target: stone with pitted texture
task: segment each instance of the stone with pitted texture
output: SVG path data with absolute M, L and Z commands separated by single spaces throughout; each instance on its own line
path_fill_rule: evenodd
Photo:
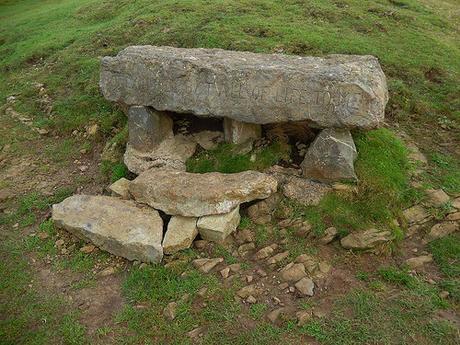
M 212 117 L 225 117 L 243 122 L 262 124 L 307 120 L 317 127 L 376 128 L 384 121 L 384 111 L 388 98 L 386 79 L 377 59 L 372 56 L 334 55 L 323 57 L 305 57 L 276 54 L 261 54 L 213 49 L 189 49 L 169 47 L 141 46 L 130 46 L 114 57 L 104 57 L 101 62 L 100 86 L 105 99 L 129 105 L 151 106 L 156 109 Z
M 239 207 L 238 205 L 235 209 L 228 213 L 222 214 L 212 215 L 201 217 L 198 220 L 197 224 L 198 230 L 202 238 L 209 241 L 220 242 L 225 240 L 238 226 L 240 221 Z
M 232 174 L 225 174 L 216 172 L 201 174 L 197 174 L 167 169 L 151 169 L 138 176 L 130 185 L 129 191 L 136 201 L 147 204 L 168 214 L 198 217 L 216 214 L 228 213 L 242 203 L 265 198 L 276 192 L 277 184 L 275 179 L 263 173 L 252 171 L 248 171 Z
M 357 151 L 351 135 L 349 131 L 345 129 L 328 128 L 323 130 L 316 138 L 309 148 L 301 165 L 302 170 L 305 177 L 321 181 L 357 180 L 354 168 L 354 162 L 357 157 Z
M 163 256 L 163 250 L 161 245 L 163 234 L 163 222 L 157 211 L 149 208 L 138 208 L 134 202 L 113 197 L 103 196 L 74 195 L 57 204 L 53 205 L 52 218 L 57 226 L 65 229 L 80 238 L 91 241 L 94 245 L 115 255 L 121 256 L 131 260 L 136 260 L 155 263 L 160 262 Z
M 380 231 L 374 228 L 364 231 L 360 231 L 354 232 L 342 238 L 340 242 L 342 246 L 347 249 L 353 249 L 364 250 L 373 248 L 379 245 L 389 241 L 393 238 L 391 232 L 387 231 Z
M 129 145 L 135 149 L 143 152 L 152 150 L 157 145 L 167 138 L 173 136 L 173 121 L 168 115 L 162 112 L 155 111 L 150 108 L 142 106 L 131 106 L 128 111 L 128 113 Z
M 198 234 L 197 223 L 197 218 L 191 217 L 173 216 L 170 220 L 168 224 L 167 230 L 164 237 L 163 244 L 163 249 L 165 254 L 172 254 L 180 250 L 186 249 L 190 247 L 193 241 Z

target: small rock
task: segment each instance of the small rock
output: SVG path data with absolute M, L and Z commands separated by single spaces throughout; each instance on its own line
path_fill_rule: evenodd
M 198 230 L 200 234 L 203 239 L 211 241 L 220 242 L 224 241 L 227 237 L 231 233 L 236 230 L 240 222 L 239 206 L 229 212 L 224 214 L 218 214 L 200 217 L 197 223 Z
M 241 264 L 235 263 L 236 264 L 232 264 L 227 267 L 230 269 L 230 271 L 235 273 L 240 271 L 241 269 Z
M 426 263 L 432 262 L 433 258 L 432 259 L 432 255 L 424 255 L 422 256 L 414 257 L 406 260 L 405 263 L 412 269 L 414 269 L 423 265 Z
M 452 201 L 452 207 L 456 208 L 456 209 L 460 210 L 460 197 L 458 197 Z
M 248 275 L 247 277 L 246 275 L 246 280 L 249 284 L 250 283 L 253 281 L 253 276 L 252 275 Z
M 272 254 L 274 250 L 272 247 L 273 246 L 268 246 L 261 249 L 254 255 L 254 259 L 257 260 L 259 260 L 264 259 L 268 257 Z
M 279 289 L 282 290 L 284 290 L 288 288 L 289 287 L 288 283 L 284 282 L 285 283 L 281 283 L 279 286 Z
M 392 238 L 392 234 L 388 231 L 380 231 L 373 228 L 368 230 L 360 232 L 354 232 L 341 239 L 340 244 L 346 249 L 361 249 L 359 250 L 369 249 L 373 248 L 378 245 L 390 241 Z
M 242 298 L 245 299 L 249 297 L 250 296 L 254 296 L 259 294 L 259 292 L 256 286 L 257 285 L 252 284 L 250 285 L 248 285 L 237 291 L 237 295 Z
M 454 232 L 459 230 L 459 223 L 452 221 L 445 221 L 447 222 L 442 222 L 434 225 L 431 229 L 429 233 L 425 236 L 424 241 L 426 242 L 430 242 L 436 239 L 444 237 Z
M 65 243 L 63 239 L 60 239 L 55 242 L 56 247 L 59 247 L 57 248 L 64 246 Z
M 410 226 L 411 225 L 417 223 L 421 224 L 427 221 L 431 218 L 429 213 L 420 205 L 416 205 L 412 207 L 403 211 L 403 214 Z
M 191 339 L 197 338 L 201 336 L 203 332 L 203 328 L 202 327 L 198 327 L 192 330 L 187 333 L 188 337 L 193 338 Z
M 255 249 L 255 245 L 252 241 L 251 243 L 247 243 L 243 244 L 242 245 L 238 247 L 238 251 L 240 254 Z
M 269 265 L 278 263 L 279 262 L 280 262 L 289 256 L 289 251 L 284 251 L 286 252 L 279 253 L 268 259 L 267 262 Z
M 308 296 L 313 296 L 314 294 L 314 284 L 312 280 L 310 278 L 304 277 L 295 284 L 295 286 L 299 292 L 303 295 Z
M 306 324 L 311 318 L 311 312 L 307 311 L 299 311 L 295 313 L 298 323 L 296 324 L 300 327 Z
M 248 303 L 251 304 L 255 304 L 257 301 L 255 297 L 251 295 L 246 299 L 247 304 Z
M 131 181 L 125 178 L 121 178 L 115 182 L 108 187 L 108 190 L 111 192 L 112 196 L 121 197 L 119 198 L 126 199 L 130 199 L 129 189 L 129 185 Z
M 87 135 L 90 136 L 95 137 L 98 133 L 99 129 L 99 125 L 98 124 L 95 124 L 88 126 L 86 130 Z
M 323 310 L 319 309 L 315 309 L 313 312 L 313 315 L 318 318 L 322 318 L 326 317 L 327 313 Z
M 40 232 L 36 235 L 42 240 L 44 240 L 48 238 L 49 236 L 49 234 L 45 232 Z
M 41 135 L 46 135 L 50 132 L 49 131 L 43 128 L 36 128 L 36 131 Z
M 80 248 L 80 252 L 86 253 L 87 254 L 92 253 L 94 251 L 96 247 L 94 245 L 90 244 L 86 245 L 84 245 L 84 246 Z
M 198 296 L 203 297 L 205 296 L 208 290 L 208 288 L 206 287 L 202 287 L 197 293 Z
M 325 274 L 329 273 L 332 268 L 332 266 L 328 263 L 324 261 L 321 261 L 318 265 L 319 271 L 324 274 Z
M 267 313 L 267 318 L 273 323 L 275 323 L 281 314 L 284 310 L 284 308 L 279 308 L 272 311 L 268 314 Z
M 320 237 L 319 243 L 325 245 L 333 241 L 336 236 L 337 236 L 338 232 L 336 228 L 334 227 L 330 227 L 326 229 L 325 232 L 324 236 L 321 238 Z
M 318 265 L 318 263 L 315 258 L 307 254 L 301 254 L 295 259 L 295 263 L 302 263 L 308 272 L 312 273 L 317 269 Z
M 257 269 L 256 273 L 260 276 L 262 277 L 266 277 L 267 275 L 267 273 L 263 270 L 261 269 Z
M 111 266 L 110 266 L 106 268 L 100 272 L 99 271 L 99 276 L 103 277 L 111 275 L 115 273 L 115 268 Z
M 301 279 L 306 276 L 305 268 L 303 264 L 299 263 L 290 263 L 281 270 L 281 278 L 286 281 L 291 281 L 295 282 L 300 280 Z
M 224 259 L 222 258 L 212 258 L 214 259 L 207 258 L 203 258 L 201 259 L 197 259 L 193 260 L 192 264 L 193 264 L 195 268 L 204 273 L 209 273 L 215 266 L 224 261 Z
M 428 200 L 429 204 L 435 207 L 439 207 L 447 203 L 450 199 L 448 195 L 441 189 L 436 190 L 432 189 L 431 189 L 426 190 L 426 191 L 428 198 Z
M 439 293 L 439 297 L 443 299 L 445 299 L 451 294 L 447 291 L 442 291 Z
M 177 303 L 175 302 L 170 302 L 163 310 L 163 316 L 169 320 L 171 321 L 175 319 L 176 315 L 177 307 Z
M 197 240 L 193 243 L 195 247 L 196 248 L 200 250 L 204 249 L 208 244 L 209 242 L 205 240 Z
M 82 165 L 78 167 L 81 172 L 84 172 L 88 170 L 88 166 L 84 165 Z
M 228 267 L 225 268 L 220 271 L 221 276 L 225 279 L 228 278 L 230 272 L 230 268 Z
M 255 240 L 255 235 L 248 229 L 244 229 L 235 233 L 234 238 L 235 236 L 236 241 L 240 244 L 251 242 L 254 242 Z
M 451 221 L 459 221 L 460 219 L 460 212 L 454 212 L 456 213 L 452 213 L 448 215 L 447 214 L 446 220 Z

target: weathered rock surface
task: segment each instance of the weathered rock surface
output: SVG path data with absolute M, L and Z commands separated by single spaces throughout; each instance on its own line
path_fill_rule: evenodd
M 424 237 L 424 241 L 426 242 L 430 242 L 434 240 L 451 234 L 459 230 L 460 226 L 458 222 L 452 221 L 446 221 L 434 225 L 430 230 L 430 232 Z
M 132 46 L 123 50 L 115 57 L 104 57 L 101 62 L 100 86 L 105 97 L 109 100 L 131 105 L 151 106 L 158 110 L 167 110 L 182 113 L 192 113 L 200 116 L 225 117 L 244 122 L 260 124 L 306 120 L 319 127 L 375 128 L 384 120 L 384 111 L 388 98 L 386 79 L 377 59 L 371 56 L 333 55 L 326 57 L 305 57 L 276 54 L 257 54 L 246 52 L 226 51 L 218 49 L 188 49 L 168 47 Z
M 337 236 L 338 232 L 336 228 L 334 227 L 330 227 L 325 230 L 324 236 L 319 239 L 319 243 L 323 244 L 327 244 L 333 241 L 336 236 Z
M 192 134 L 193 140 L 199 145 L 206 150 L 211 150 L 217 147 L 217 145 L 223 141 L 223 133 L 218 131 L 214 131 L 204 130 L 206 131 L 202 131 Z
M 102 196 L 74 195 L 57 204 L 53 205 L 52 218 L 56 225 L 83 239 L 91 241 L 94 245 L 115 255 L 121 256 L 131 260 L 136 260 L 155 263 L 161 261 L 163 254 L 163 250 L 161 245 L 163 233 L 163 222 L 157 211 L 149 208 L 137 208 L 134 202 L 111 197 Z
M 308 296 L 313 296 L 314 294 L 314 283 L 310 278 L 304 277 L 295 284 L 295 286 L 299 292 L 303 295 Z
M 232 174 L 212 173 L 196 174 L 166 169 L 153 169 L 140 174 L 130 185 L 130 193 L 138 202 L 145 203 L 170 215 L 194 216 L 199 217 L 208 215 L 228 213 L 236 208 L 239 204 L 257 199 L 263 199 L 268 197 L 277 190 L 277 183 L 275 179 L 265 174 L 253 171 L 248 171 Z
M 204 273 L 208 273 L 216 266 L 220 263 L 224 261 L 223 258 L 200 258 L 202 259 L 197 259 L 193 260 L 192 265 L 199 270 Z
M 389 231 L 381 231 L 372 228 L 368 230 L 360 232 L 354 232 L 341 239 L 340 243 L 344 248 L 349 249 L 370 249 L 375 247 L 380 244 L 390 241 L 393 237 Z
M 290 176 L 287 177 L 283 186 L 282 187 L 282 191 L 284 196 L 305 205 L 318 205 L 321 200 L 326 194 L 332 190 L 332 189 L 329 185 L 322 183 L 315 182 L 301 177 Z
M 112 196 L 116 196 L 121 198 L 124 199 L 128 199 L 130 198 L 129 191 L 129 185 L 130 181 L 125 178 L 122 178 L 116 181 L 107 188 L 111 192 Z
M 302 170 L 305 177 L 321 181 L 336 181 L 345 180 L 356 181 L 357 179 L 354 169 L 354 162 L 357 157 L 357 151 L 352 137 L 349 131 L 345 129 L 326 128 L 318 135 L 310 146 L 301 165 Z
M 235 209 L 228 213 L 215 215 L 205 216 L 199 218 L 197 224 L 198 230 L 202 238 L 206 240 L 211 241 L 220 242 L 226 239 L 238 226 L 240 221 L 239 207 L 238 205 Z
M 429 220 L 431 217 L 430 215 L 424 207 L 420 205 L 415 205 L 403 211 L 403 214 L 409 225 L 417 223 L 421 224 Z
M 163 249 L 165 254 L 171 254 L 184 249 L 190 248 L 191 245 L 198 233 L 197 224 L 197 218 L 191 217 L 173 216 L 170 220 L 168 224 L 167 230 L 163 242 Z
M 249 218 L 256 224 L 264 224 L 268 223 L 272 220 L 272 216 L 278 204 L 280 198 L 280 194 L 274 194 L 264 200 L 262 200 L 248 207 L 247 210 Z
M 128 111 L 128 113 L 129 145 L 135 149 L 143 152 L 147 152 L 152 150 L 157 145 L 167 138 L 172 137 L 173 135 L 173 121 L 167 114 L 153 110 L 153 109 L 142 106 L 131 106 Z
M 419 267 L 425 264 L 433 261 L 433 259 L 432 255 L 421 255 L 423 256 L 414 257 L 406 260 L 405 263 L 412 269 L 418 268 Z
M 428 197 L 428 201 L 430 205 L 437 207 L 439 207 L 449 202 L 450 198 L 442 189 L 435 190 L 433 189 L 427 189 L 426 192 Z
M 305 277 L 306 277 L 305 266 L 301 263 L 290 263 L 281 270 L 281 278 L 286 281 L 291 281 L 296 282 Z
M 138 151 L 128 143 L 124 156 L 124 162 L 130 171 L 136 174 L 140 174 L 145 171 L 155 168 L 171 168 L 176 170 L 185 171 L 186 168 L 185 163 L 194 153 L 196 149 L 196 142 L 190 138 L 180 134 L 169 137 L 162 141 L 150 151 Z
M 224 128 L 224 135 L 225 141 L 231 143 L 236 144 L 240 144 L 257 139 L 261 137 L 261 126 L 257 124 L 240 122 L 240 121 L 225 118 L 223 126 Z

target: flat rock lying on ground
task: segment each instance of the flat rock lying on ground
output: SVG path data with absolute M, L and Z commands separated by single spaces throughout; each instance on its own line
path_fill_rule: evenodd
M 112 197 L 102 196 L 74 195 L 57 204 L 53 205 L 52 212 L 52 218 L 57 226 L 66 230 L 80 238 L 91 241 L 94 245 L 115 255 L 121 256 L 131 260 L 136 260 L 155 263 L 160 262 L 163 256 L 163 250 L 161 245 L 163 234 L 163 222 L 157 211 L 149 208 L 138 208 L 134 202 Z
M 371 56 L 333 55 L 325 57 L 305 57 L 276 54 L 261 54 L 213 49 L 189 49 L 169 47 L 141 46 L 130 46 L 114 57 L 104 57 L 101 62 L 100 87 L 106 99 L 124 104 L 151 106 L 156 109 L 213 117 L 224 117 L 243 122 L 261 124 L 307 120 L 317 127 L 375 128 L 384 121 L 384 111 L 388 98 L 386 79 L 377 58 Z
M 457 231 L 459 231 L 460 227 L 460 223 L 453 221 L 446 221 L 434 225 L 430 230 L 430 232 L 424 237 L 424 241 L 426 242 L 430 242 L 436 239 L 444 237 L 449 235 Z
M 340 243 L 344 248 L 349 249 L 361 249 L 361 250 L 373 248 L 380 244 L 390 241 L 392 238 L 391 232 L 387 231 L 380 231 L 374 228 L 364 231 L 357 231 L 350 234 L 341 239 Z
M 306 178 L 291 176 L 285 178 L 282 188 L 283 195 L 288 198 L 296 201 L 304 205 L 318 205 L 321 200 L 326 194 L 332 190 L 332 189 L 328 184 L 316 182 Z
M 357 151 L 353 139 L 349 130 L 333 128 L 327 128 L 322 131 L 315 139 L 309 147 L 301 166 L 304 176 L 311 179 L 322 181 L 339 181 L 343 180 L 356 181 L 357 179 L 354 169 L 354 162 L 357 157 Z
M 248 171 L 232 174 L 214 173 L 197 174 L 167 169 L 152 169 L 143 173 L 131 182 L 129 191 L 136 201 L 147 204 L 168 214 L 173 215 L 191 216 L 198 217 L 210 215 L 227 213 L 235 209 L 239 204 L 253 200 L 266 198 L 276 191 L 277 183 L 275 179 L 263 173 L 252 171 Z

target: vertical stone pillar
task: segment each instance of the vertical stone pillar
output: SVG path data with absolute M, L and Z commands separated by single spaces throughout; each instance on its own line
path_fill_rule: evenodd
M 166 113 L 157 111 L 147 107 L 141 106 L 131 106 L 128 111 L 129 146 L 139 151 L 146 152 L 150 151 L 162 141 L 167 138 L 173 136 L 173 121 Z
M 319 134 L 309 148 L 301 165 L 303 176 L 311 179 L 328 182 L 339 181 L 343 180 L 356 181 L 357 177 L 354 170 L 354 162 L 357 157 L 357 151 L 350 131 L 346 129 L 326 128 Z
M 223 124 L 225 141 L 231 143 L 235 144 L 239 144 L 244 143 L 251 140 L 257 139 L 261 137 L 261 125 L 257 124 L 253 124 L 242 122 L 228 118 L 224 118 L 224 122 Z

